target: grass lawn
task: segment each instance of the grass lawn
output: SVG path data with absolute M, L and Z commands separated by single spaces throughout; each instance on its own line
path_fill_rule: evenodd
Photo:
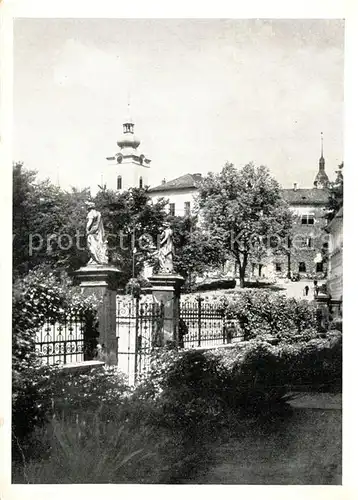
M 197 477 L 193 483 L 200 484 L 237 484 L 280 485 L 340 485 L 342 480 L 342 468 L 341 464 L 342 448 L 341 434 L 342 430 L 341 411 L 337 409 L 294 408 L 292 415 L 279 429 L 272 433 L 261 433 L 233 437 L 228 441 L 214 449 L 214 463 L 204 474 Z

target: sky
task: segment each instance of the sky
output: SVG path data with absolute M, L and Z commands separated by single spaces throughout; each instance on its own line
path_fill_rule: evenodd
M 101 174 L 108 167 L 106 157 L 114 155 L 118 150 L 116 143 L 122 132 L 129 101 L 136 134 L 141 141 L 140 150 L 152 160 L 150 177 L 152 186 L 186 173 L 220 171 L 227 160 L 239 167 L 251 161 L 258 165 L 266 165 L 283 187 L 311 187 L 318 168 L 320 153 L 320 135 L 323 131 L 326 172 L 334 179 L 337 166 L 343 159 L 344 22 L 340 20 L 174 19 L 16 19 L 14 23 L 14 161 L 23 161 L 26 167 L 37 170 L 40 178 L 48 177 L 65 189 L 91 187 L 93 193 L 101 182 Z

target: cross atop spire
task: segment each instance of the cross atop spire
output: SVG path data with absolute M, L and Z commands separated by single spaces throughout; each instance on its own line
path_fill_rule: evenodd
M 321 158 L 323 158 L 323 132 L 321 132 Z

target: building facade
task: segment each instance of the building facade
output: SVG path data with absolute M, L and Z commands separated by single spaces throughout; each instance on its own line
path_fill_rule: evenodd
M 323 188 L 299 189 L 295 187 L 292 189 L 283 189 L 282 192 L 283 197 L 290 207 L 293 214 L 293 222 L 291 232 L 285 243 L 285 251 L 280 254 L 270 256 L 270 262 L 268 265 L 268 274 L 280 277 L 294 276 L 302 278 L 315 279 L 322 279 L 326 274 L 326 265 L 323 261 L 322 251 L 328 246 L 328 241 L 327 234 L 323 231 L 326 224 L 326 208 L 329 196 L 327 189 Z
M 330 237 L 329 240 L 328 263 L 327 290 L 332 300 L 336 302 L 342 302 L 343 294 L 343 207 L 341 207 L 335 216 L 325 228 Z
M 197 194 L 198 185 L 201 181 L 202 175 L 199 173 L 191 174 L 189 173 L 167 182 L 164 178 L 160 185 L 149 189 L 149 193 L 152 199 L 156 201 L 161 198 L 167 198 L 169 201 L 169 207 L 168 209 L 171 216 L 188 216 L 192 215 L 195 208 L 195 198 Z

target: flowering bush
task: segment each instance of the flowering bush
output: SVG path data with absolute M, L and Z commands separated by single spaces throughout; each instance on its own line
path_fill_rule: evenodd
M 231 386 L 241 389 L 245 386 L 248 390 L 248 394 L 252 396 L 255 387 L 264 392 L 269 391 L 274 388 L 281 390 L 285 393 L 293 388 L 303 387 L 307 390 L 339 390 L 342 378 L 342 335 L 338 332 L 333 332 L 325 337 L 313 339 L 306 342 L 282 343 L 275 345 L 256 339 L 230 349 L 219 349 L 214 352 L 227 371 Z M 240 397 L 235 399 L 240 402 Z
M 57 416 L 82 414 L 95 411 L 101 406 L 106 410 L 116 411 L 118 406 L 129 393 L 129 387 L 125 375 L 120 372 L 117 367 L 111 366 L 106 366 L 102 367 L 96 367 L 84 372 L 67 372 L 58 369 L 53 371 L 48 382 L 51 388 L 51 397 L 53 401 L 53 411 Z
M 82 317 L 86 328 L 96 330 L 96 302 L 94 297 L 85 297 L 81 294 L 79 289 L 70 286 L 70 281 L 66 276 L 60 281 L 53 273 L 46 273 L 40 270 L 32 270 L 25 278 L 17 280 L 13 285 L 12 336 L 12 364 L 13 376 L 12 393 L 13 415 L 13 435 L 18 438 L 22 438 L 46 420 L 49 411 L 51 389 L 48 384 L 48 378 L 52 372 L 52 368 L 42 366 L 40 360 L 35 352 L 35 335 L 46 321 L 61 321 L 67 316 L 77 315 Z
M 274 336 L 277 342 L 283 341 L 290 342 L 295 342 L 301 340 L 308 340 L 316 335 L 316 310 L 314 305 L 304 300 L 297 300 L 280 294 L 276 294 L 261 290 L 247 290 L 230 295 L 221 297 L 217 301 L 221 306 L 227 319 L 237 319 L 243 334 L 245 340 L 253 339 L 257 337 Z
M 217 423 L 232 411 L 239 412 L 243 418 L 249 414 L 267 414 L 283 405 L 286 401 L 286 393 L 296 386 L 305 386 L 306 388 L 339 390 L 342 376 L 342 355 L 341 350 L 342 338 L 338 331 L 324 338 L 312 339 L 306 342 L 272 344 L 258 339 L 254 339 L 227 349 L 223 348 L 206 351 L 189 350 L 183 351 L 170 350 L 157 352 L 153 357 L 149 377 L 134 391 L 143 399 L 152 399 L 165 408 L 165 417 L 168 422 L 174 422 L 176 427 L 181 426 L 188 429 L 201 423 L 205 414 L 205 424 Z

